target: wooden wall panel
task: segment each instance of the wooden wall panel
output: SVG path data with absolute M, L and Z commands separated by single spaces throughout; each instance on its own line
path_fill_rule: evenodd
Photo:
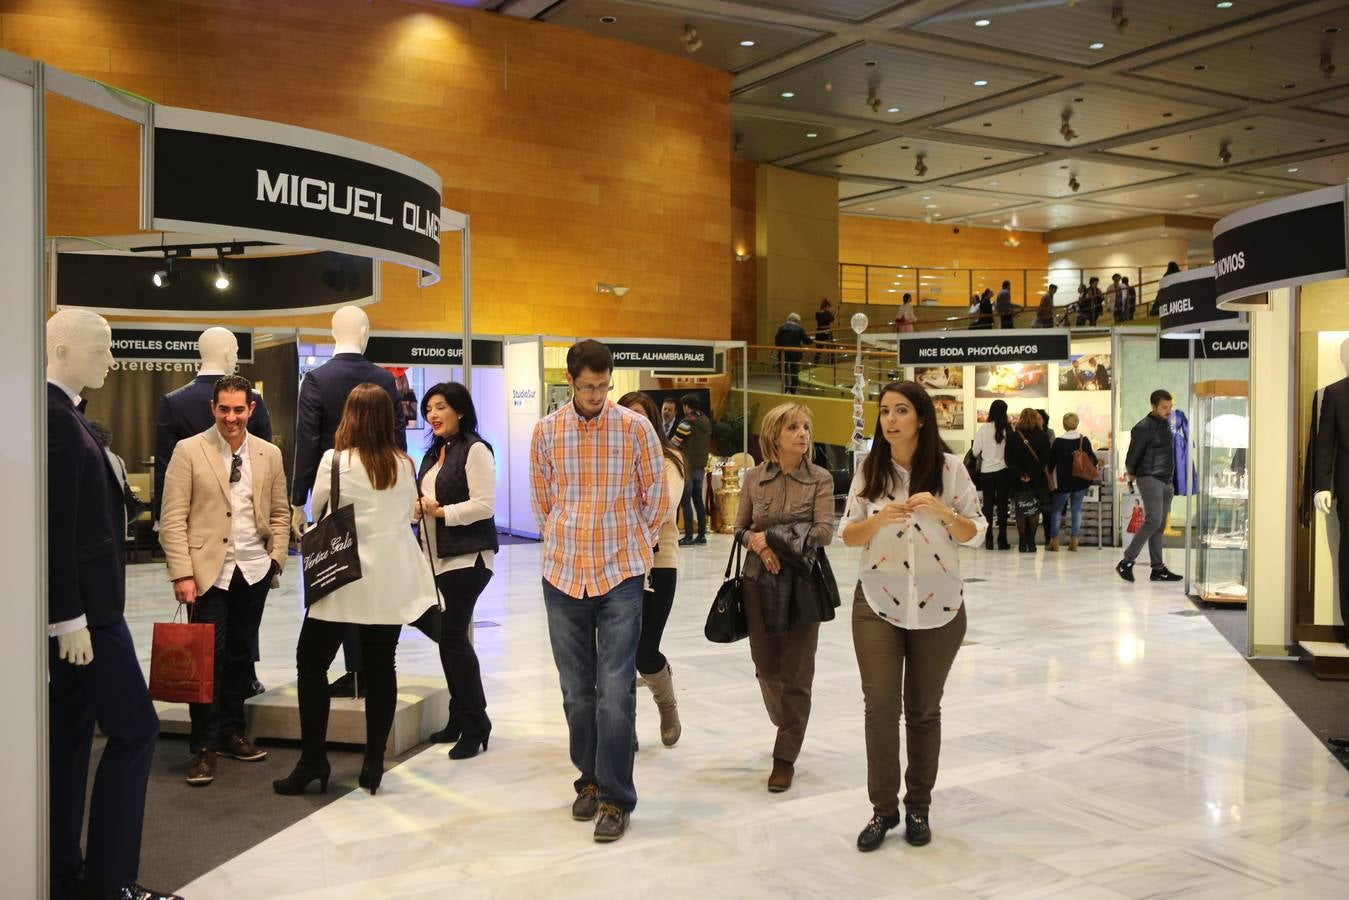
M 961 226 L 957 235 L 950 224 L 925 223 L 847 215 L 839 215 L 839 262 L 891 266 L 917 266 L 1002 269 L 1044 269 L 1048 267 L 1048 251 L 1041 234 L 1034 232 L 1016 232 L 1020 247 L 1007 248 L 1002 243 L 1007 233 L 999 229 Z
M 756 208 L 756 163 L 747 160 L 734 159 L 731 164 L 731 204 L 732 252 L 749 254 L 749 261 L 732 263 L 732 339 L 756 341 L 757 315 Z
M 428 3 L 371 0 L 0 0 L 0 46 L 171 105 L 263 118 L 333 132 L 403 152 L 436 169 L 444 180 L 444 203 L 473 217 L 474 330 L 485 333 L 551 333 L 723 338 L 731 336 L 732 268 L 728 74 L 677 57 L 555 26 Z M 138 152 L 134 126 L 57 99 L 50 107 L 49 224 L 55 234 L 108 234 L 135 231 Z M 445 236 L 442 283 L 420 291 L 411 272 L 387 264 L 383 270 L 384 302 L 368 310 L 377 329 L 458 330 L 458 238 Z M 628 284 L 632 291 L 622 299 L 595 293 L 596 282 Z M 303 317 L 274 324 L 326 326 L 325 317 Z

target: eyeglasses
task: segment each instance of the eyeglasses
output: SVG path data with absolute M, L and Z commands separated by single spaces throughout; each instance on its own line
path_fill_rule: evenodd
M 598 395 L 606 394 L 612 390 L 613 386 L 612 382 L 607 382 L 599 385 L 589 385 L 575 384 L 574 388 L 577 393 L 585 394 Z
M 238 483 L 241 479 L 242 474 L 241 470 L 242 464 L 242 458 L 235 453 L 232 457 L 231 469 L 229 479 L 230 484 Z

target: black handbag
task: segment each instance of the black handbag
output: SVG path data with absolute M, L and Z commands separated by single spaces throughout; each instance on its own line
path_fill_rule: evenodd
M 740 533 L 737 533 L 724 575 L 724 579 L 709 610 L 704 629 L 705 638 L 714 643 L 733 643 L 748 636 L 748 625 L 743 603 L 742 566 Z
M 319 519 L 301 538 L 303 600 L 306 608 L 341 587 L 359 580 L 362 576 L 353 506 L 340 507 L 340 452 L 334 451 L 331 468 L 331 493 L 325 508 Z

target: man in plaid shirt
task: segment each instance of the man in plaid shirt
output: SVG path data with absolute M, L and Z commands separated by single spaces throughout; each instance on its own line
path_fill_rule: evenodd
M 573 401 L 538 422 L 533 435 L 530 473 L 531 501 L 543 541 L 543 589 L 553 654 L 559 673 L 570 737 L 570 758 L 580 773 L 571 815 L 580 822 L 597 818 L 593 839 L 600 842 L 617 841 L 625 832 L 637 798 L 633 781 L 633 745 L 635 737 L 635 659 L 641 625 L 643 579 L 652 562 L 653 548 L 670 503 L 659 439 L 647 418 L 609 401 L 613 363 L 612 351 L 598 341 L 584 340 L 571 347 L 567 356 L 568 381 L 574 392 Z

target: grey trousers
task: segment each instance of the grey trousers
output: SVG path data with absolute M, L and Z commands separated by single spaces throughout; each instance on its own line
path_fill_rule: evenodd
M 1137 560 L 1145 543 L 1148 548 L 1151 566 L 1154 570 L 1164 568 L 1162 543 L 1164 523 L 1174 497 L 1174 490 L 1170 482 L 1150 476 L 1139 476 L 1135 482 L 1143 504 L 1145 514 L 1143 523 L 1124 552 L 1124 559 L 1132 564 Z

